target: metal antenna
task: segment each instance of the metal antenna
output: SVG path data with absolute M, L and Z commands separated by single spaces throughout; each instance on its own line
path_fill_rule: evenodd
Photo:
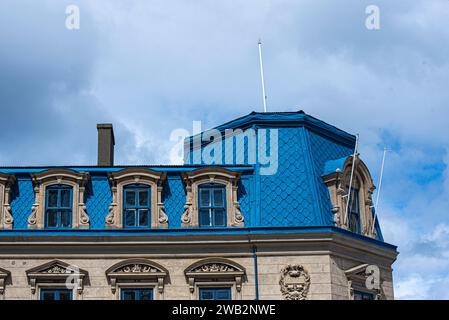
M 265 92 L 264 73 L 263 69 L 262 50 L 262 44 L 260 38 L 258 43 L 259 53 L 260 71 L 262 87 L 263 100 L 264 112 L 267 112 L 267 97 Z
M 380 173 L 376 198 L 376 202 L 374 206 L 375 211 L 374 214 L 372 229 L 371 233 L 373 234 L 374 232 L 377 215 L 377 211 L 379 202 L 381 189 L 383 176 L 384 167 L 386 154 L 387 153 L 387 149 L 388 148 L 384 147 L 383 155 Z

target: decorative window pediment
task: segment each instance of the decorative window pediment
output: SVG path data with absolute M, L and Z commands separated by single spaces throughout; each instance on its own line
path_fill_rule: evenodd
M 347 205 L 352 167 L 354 162 L 354 169 L 351 189 L 354 191 L 351 194 L 352 201 L 358 201 L 357 206 L 358 210 L 360 227 L 359 232 L 364 235 L 375 238 L 377 238 L 377 233 L 375 228 L 373 228 L 373 206 L 372 195 L 375 189 L 370 173 L 367 167 L 357 155 L 355 161 L 353 161 L 353 156 L 348 156 L 341 167 L 337 167 L 334 172 L 327 174 L 322 177 L 324 182 L 328 188 L 331 201 L 333 206 L 334 222 L 336 226 L 346 229 L 350 229 L 350 213 L 353 202 Z M 354 190 L 357 190 L 357 196 L 355 196 Z
M 108 228 L 123 228 L 124 223 L 123 219 L 124 197 L 124 188 L 129 185 L 141 185 L 148 186 L 151 190 L 150 194 L 151 228 L 168 227 L 168 217 L 165 212 L 164 205 L 162 201 L 162 187 L 166 177 L 166 173 L 143 168 L 128 168 L 120 171 L 111 173 L 109 177 L 112 193 L 112 201 L 109 207 L 109 212 L 105 221 Z
M 223 284 L 228 284 L 234 286 L 238 295 L 240 295 L 243 281 L 246 274 L 244 267 L 232 261 L 221 258 L 208 258 L 197 262 L 188 267 L 185 271 L 185 275 L 189 285 L 190 292 L 193 294 L 197 286 L 210 286 L 216 284 L 218 285 Z
M 183 179 L 185 184 L 186 194 L 186 201 L 183 214 L 181 218 L 182 226 L 185 227 L 199 227 L 199 190 L 202 185 L 220 185 L 224 186 L 226 198 L 225 200 L 226 222 L 226 226 L 244 227 L 244 218 L 240 208 L 237 195 L 238 187 L 238 182 L 240 178 L 240 173 L 219 167 L 207 167 L 200 169 L 184 173 L 183 174 Z
M 135 286 L 151 284 L 156 287 L 160 295 L 163 293 L 165 280 L 168 275 L 168 272 L 165 268 L 158 264 L 149 260 L 143 259 L 133 259 L 129 260 L 123 261 L 112 266 L 106 272 L 106 276 L 111 286 L 111 291 L 115 294 L 119 286 L 125 286 L 130 285 Z
M 10 272 L 4 269 L 0 268 L 0 299 L 3 297 L 5 289 L 6 281 L 9 276 L 10 276 Z
M 35 294 L 38 286 L 53 286 L 57 284 L 75 288 L 78 294 L 82 294 L 85 279 L 87 278 L 88 272 L 79 268 L 78 267 L 58 260 L 54 260 L 43 265 L 38 266 L 27 271 L 26 272 L 31 288 L 32 294 Z
M 15 175 L 0 173 L 0 229 L 11 229 L 13 226 L 13 222 L 14 220 L 12 214 L 11 215 L 10 198 L 11 188 L 15 181 Z
M 85 229 L 89 228 L 89 218 L 84 201 L 85 186 L 89 176 L 87 172 L 79 172 L 67 169 L 51 169 L 40 172 L 31 174 L 34 187 L 35 197 L 35 202 L 32 207 L 32 212 L 28 219 L 28 228 L 45 228 L 46 214 L 47 188 L 56 185 L 63 185 L 71 187 L 71 228 L 81 228 Z
M 381 288 L 377 289 L 368 289 L 366 285 L 367 276 L 366 271 L 369 264 L 361 264 L 344 271 L 348 281 L 348 295 L 350 300 L 354 300 L 354 292 L 362 292 L 370 294 L 376 300 L 382 300 L 382 295 Z M 380 278 L 379 281 L 380 284 Z

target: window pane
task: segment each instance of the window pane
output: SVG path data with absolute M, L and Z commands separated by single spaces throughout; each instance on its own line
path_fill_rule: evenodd
M 215 189 L 214 192 L 214 206 L 217 207 L 223 207 L 224 205 L 224 201 L 223 196 L 224 190 L 222 189 Z
M 64 189 L 60 190 L 60 206 L 66 208 L 70 207 L 70 200 L 71 190 L 67 189 Z
M 139 212 L 139 226 L 148 226 L 149 224 L 149 219 L 148 210 L 146 209 L 141 209 L 137 212 Z
M 359 231 L 359 224 L 358 215 L 356 214 L 351 213 L 350 215 L 349 226 L 351 231 L 354 232 L 358 233 Z
M 218 300 L 229 300 L 231 298 L 230 295 L 230 289 L 219 289 L 221 290 L 216 290 L 215 299 Z
M 135 198 L 136 196 L 136 192 L 134 191 L 129 190 L 125 191 L 125 199 L 126 197 L 125 203 L 127 207 L 134 207 L 136 204 Z
M 226 225 L 225 218 L 226 220 L 225 214 L 225 210 L 221 209 L 214 209 L 214 226 L 224 226 Z
M 200 207 L 209 207 L 210 205 L 210 194 L 208 189 L 200 189 Z
M 69 227 L 71 224 L 71 211 L 69 210 L 62 210 L 61 213 L 61 227 Z
M 351 212 L 358 213 L 359 211 L 358 209 L 359 207 L 358 190 L 353 189 L 351 193 L 350 204 L 350 208 Z
M 47 207 L 52 208 L 56 208 L 58 205 L 58 190 L 51 189 L 47 191 L 48 193 L 47 197 L 48 197 L 47 203 Z
M 71 300 L 71 292 L 68 290 L 63 290 L 59 291 L 59 300 Z
M 210 216 L 209 209 L 200 209 L 199 216 L 199 225 L 202 226 L 211 226 Z
M 141 190 L 143 191 L 139 191 L 139 206 L 148 206 L 148 193 L 150 193 L 146 190 Z
M 213 300 L 213 292 L 212 290 L 208 290 L 202 289 L 200 292 L 200 299 L 203 300 Z
M 54 292 L 50 291 L 42 291 L 41 294 L 41 300 L 55 300 L 55 296 Z
M 125 222 L 125 226 L 130 227 L 136 226 L 136 214 L 135 210 L 132 210 L 128 209 L 126 210 L 125 211 L 125 216 L 124 220 Z
M 152 300 L 152 289 L 140 289 L 140 300 Z
M 133 290 L 124 290 L 122 293 L 122 299 L 125 300 L 135 300 L 136 298 L 135 291 Z
M 58 216 L 58 212 L 55 210 L 47 210 L 47 226 L 50 227 L 57 227 L 57 222 L 58 222 L 57 218 Z

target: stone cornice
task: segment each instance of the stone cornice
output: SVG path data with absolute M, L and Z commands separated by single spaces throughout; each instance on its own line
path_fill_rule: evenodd
M 219 253 L 226 252 L 240 252 L 244 254 L 250 253 L 255 244 L 258 248 L 258 255 L 303 254 L 329 254 L 357 260 L 364 256 L 367 260 L 360 263 L 376 263 L 386 266 L 394 262 L 398 254 L 396 247 L 361 236 L 355 237 L 346 232 L 339 232 L 283 233 L 237 234 L 233 233 L 225 234 L 182 234 L 175 236 L 160 235 L 142 236 L 121 236 L 119 240 L 117 236 L 68 236 L 52 237 L 35 235 L 30 237 L 20 236 L 2 237 L 2 244 L 0 248 L 0 256 L 17 256 L 19 251 L 24 255 L 37 254 L 48 255 L 61 254 L 78 254 L 81 249 L 83 255 L 95 254 L 112 255 L 129 255 L 129 248 L 133 248 L 134 254 L 156 255 L 163 256 L 165 251 L 169 257 L 174 252 L 182 255 Z M 337 228 L 327 228 L 332 230 Z

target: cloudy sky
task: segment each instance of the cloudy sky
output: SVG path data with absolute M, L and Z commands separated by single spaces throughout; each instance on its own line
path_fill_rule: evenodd
M 257 43 L 259 37 L 263 39 L 265 71 L 269 111 L 290 111 L 302 109 L 308 113 L 350 132 L 360 134 L 361 156 L 368 164 L 377 182 L 383 147 L 388 147 L 381 202 L 378 212 L 386 241 L 399 246 L 400 256 L 394 267 L 396 298 L 449 298 L 449 26 L 449 0 L 392 0 L 351 1 L 275 0 L 203 1 L 199 0 L 119 1 L 3 0 L 0 5 L 0 165 L 96 164 L 96 122 L 114 122 L 117 144 L 116 163 L 169 163 L 170 133 L 177 128 L 192 130 L 192 120 L 200 120 L 206 129 L 262 108 Z M 367 30 L 365 8 L 372 3 L 380 8 L 380 30 Z M 71 3 L 80 8 L 80 30 L 66 29 L 66 7 Z

